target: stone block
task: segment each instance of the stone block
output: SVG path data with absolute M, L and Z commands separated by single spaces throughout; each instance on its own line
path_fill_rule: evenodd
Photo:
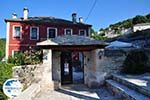
M 93 79 L 89 79 L 88 84 L 87 84 L 89 88 L 99 88 L 100 86 L 99 82 Z

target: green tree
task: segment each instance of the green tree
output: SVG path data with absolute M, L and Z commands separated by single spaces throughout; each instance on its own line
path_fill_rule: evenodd
M 134 25 L 139 23 L 143 23 L 147 22 L 147 18 L 145 16 L 141 16 L 139 15 L 133 18 L 133 23 Z
M 101 27 L 99 31 L 104 31 L 103 27 L 102 29 Z
M 95 33 L 95 31 L 92 27 L 91 29 L 91 33 Z
M 103 36 L 102 35 L 97 33 L 98 32 L 96 32 L 92 34 L 92 38 L 96 39 L 97 40 L 106 40 L 107 38 Z
M 4 39 L 0 39 L 0 62 L 5 55 L 5 46 L 6 40 Z
M 0 50 L 0 61 L 2 58 L 2 52 Z
M 150 22 L 150 14 L 148 14 L 147 16 L 146 14 L 147 21 Z
M 130 51 L 125 60 L 123 64 L 123 67 L 122 72 L 126 73 L 127 74 L 141 74 L 147 71 L 149 68 L 147 65 L 148 57 L 144 51 L 142 50 L 133 50 L 131 51 Z
M 132 23 L 132 19 L 128 19 L 128 20 L 123 21 L 121 27 L 126 28 L 130 28 L 133 24 Z

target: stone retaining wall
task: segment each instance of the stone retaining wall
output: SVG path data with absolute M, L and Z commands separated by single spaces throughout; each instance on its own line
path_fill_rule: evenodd
M 96 50 L 96 65 L 95 76 L 97 76 L 96 80 L 97 79 L 99 79 L 99 84 L 103 84 L 105 79 L 109 77 L 111 74 L 116 73 L 120 73 L 122 68 L 123 63 L 126 58 L 128 54 L 131 50 L 139 50 L 141 49 L 126 48 L 122 49 L 109 49 L 101 50 L 103 49 Z M 150 49 L 142 49 L 146 53 L 149 58 L 148 65 L 150 65 Z
M 104 49 L 106 50 L 100 52 L 103 52 L 102 55 L 98 54 L 100 59 L 99 60 L 97 56 L 97 64 L 98 62 L 97 67 L 98 67 L 97 71 L 107 72 L 108 74 L 111 73 L 120 73 L 121 69 L 122 69 L 121 66 L 122 66 L 124 61 L 128 54 L 131 50 L 144 50 L 144 51 L 149 58 L 149 61 L 147 62 L 150 66 L 150 49 L 137 49 L 129 48 L 126 48 L 122 49 Z M 99 49 L 97 52 L 100 53 Z
M 114 50 L 112 51 L 110 50 L 109 52 L 107 49 L 107 51 L 103 49 L 97 49 L 99 50 L 95 50 L 88 52 L 84 52 L 84 78 L 85 80 L 84 81 L 86 85 L 87 83 L 88 87 L 93 88 L 97 88 L 104 84 L 104 82 L 106 78 L 107 77 L 112 73 L 119 73 L 121 69 L 121 67 L 120 67 L 123 63 L 124 59 L 125 61 L 126 56 L 126 52 L 120 51 L 119 50 L 115 51 Z
M 98 70 L 97 68 L 98 71 L 107 72 L 107 74 L 115 73 L 119 73 L 121 69 L 121 65 L 122 66 L 125 59 L 128 53 L 127 51 L 119 50 L 106 50 L 102 51 L 104 52 L 102 56 L 101 57 L 97 62 L 99 66 Z
M 23 65 L 21 66 L 17 66 L 13 67 L 13 78 L 17 78 L 22 84 L 24 89 L 28 87 L 30 85 L 31 85 L 32 82 L 36 80 L 36 79 L 35 75 L 37 66 L 40 66 L 38 65 Z

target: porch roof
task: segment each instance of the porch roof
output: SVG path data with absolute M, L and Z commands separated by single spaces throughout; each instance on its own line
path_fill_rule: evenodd
M 66 48 L 70 49 L 72 48 L 74 49 L 78 47 L 79 48 L 90 49 L 103 48 L 108 45 L 106 42 L 101 41 L 93 39 L 88 37 L 82 36 L 72 35 L 74 36 L 69 36 L 65 35 L 67 36 L 59 36 L 55 38 L 50 39 L 40 42 L 37 43 L 37 47 L 38 46 L 42 48 L 46 48 L 57 49 L 55 48 L 59 49 L 57 48 L 61 49 L 59 48 L 63 49 L 61 48 L 68 49 Z

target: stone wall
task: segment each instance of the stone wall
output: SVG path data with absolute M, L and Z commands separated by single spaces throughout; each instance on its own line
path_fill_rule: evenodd
M 99 84 L 102 85 L 104 84 L 106 78 L 108 78 L 111 74 L 116 73 L 120 73 L 122 67 L 121 67 L 126 57 L 127 53 L 126 51 L 120 50 L 113 50 L 115 49 L 110 50 L 106 50 L 98 49 L 100 50 L 96 50 L 96 72 L 99 80 Z
M 96 62 L 95 60 L 96 64 L 94 64 L 96 67 L 96 71 L 95 69 L 94 75 L 96 82 L 97 82 L 101 85 L 103 84 L 105 79 L 108 78 L 109 78 L 110 75 L 114 73 L 120 73 L 122 68 L 123 63 L 126 58 L 128 54 L 131 50 L 141 50 L 139 49 L 129 48 L 126 48 L 122 49 L 107 49 L 103 50 L 101 49 L 95 50 L 96 54 L 95 53 Z M 146 53 L 149 58 L 148 65 L 150 65 L 150 49 L 141 49 Z M 92 84 L 90 82 L 90 80 L 88 84 Z M 89 78 L 92 79 L 92 77 Z
M 84 56 L 84 84 L 92 88 L 94 88 L 98 87 L 104 83 L 105 77 L 111 73 L 115 73 L 119 72 L 121 66 L 125 58 L 125 56 L 124 52 L 114 51 L 105 51 L 105 53 L 104 54 L 104 50 L 99 49 L 97 50 L 83 52 Z M 52 51 L 52 81 L 54 82 L 58 82 L 59 85 L 61 82 L 61 62 L 60 60 L 61 56 L 61 52 L 56 51 Z M 49 63 L 49 61 L 45 61 L 45 63 Z
M 53 51 L 52 58 L 52 74 L 53 72 L 52 77 L 53 81 L 61 82 L 61 60 L 60 62 L 61 58 L 61 52 L 59 52 Z
M 24 65 L 20 66 L 17 66 L 13 67 L 13 78 L 17 78 L 23 85 L 24 89 L 28 87 L 30 85 L 31 85 L 32 82 L 35 81 L 36 77 L 35 79 L 35 70 L 38 65 Z
M 89 85 L 87 86 L 92 87 L 92 85 L 91 81 L 95 81 L 96 79 L 94 72 L 95 74 L 95 66 L 96 68 L 95 61 L 95 56 L 94 58 L 95 54 L 95 51 L 90 51 L 88 52 L 83 52 L 84 56 L 84 84 Z
M 126 57 L 126 56 L 130 50 L 113 50 L 115 49 L 109 50 L 98 49 L 96 50 L 83 52 L 84 56 L 84 84 L 92 88 L 100 87 L 99 86 L 104 84 L 104 81 L 110 74 L 115 73 L 119 73 L 121 69 L 121 67 Z M 45 87 L 52 86 L 59 87 L 59 86 L 61 82 L 61 58 L 61 52 L 48 50 L 43 50 L 48 52 L 45 53 L 47 53 L 42 65 L 34 66 L 24 66 L 17 68 L 14 69 L 14 77 L 19 77 L 19 80 L 27 86 L 31 84 L 32 81 L 41 81 L 41 86 Z
M 22 84 L 23 84 L 24 88 L 26 88 L 33 83 L 37 83 L 40 84 L 40 85 L 42 88 L 53 89 L 51 90 L 55 89 L 55 81 L 51 78 L 53 78 L 52 75 L 52 50 L 42 50 L 47 53 L 45 56 L 45 58 L 43 60 L 43 64 L 37 65 L 29 65 L 17 66 L 13 68 L 13 77 L 19 79 Z M 54 61 L 57 63 L 53 63 L 55 67 L 56 66 L 57 66 L 59 60 L 57 59 L 57 55 L 56 58 L 54 56 Z M 54 68 L 58 68 L 60 67 L 56 67 Z M 55 78 L 56 80 L 56 77 Z M 56 87 L 57 89 L 57 86 Z
M 96 50 L 83 52 L 84 56 L 84 85 L 85 83 L 88 87 L 95 88 L 99 87 L 104 84 L 106 78 L 107 78 L 113 73 L 120 73 L 121 67 L 127 55 L 132 49 L 98 49 Z M 59 88 L 61 81 L 61 57 L 61 52 L 53 51 L 49 50 L 45 50 L 47 54 L 44 60 L 42 65 L 37 65 L 19 66 L 14 68 L 13 75 L 16 79 L 17 77 L 25 87 L 25 88 L 31 84 L 33 82 L 40 82 L 40 86 L 43 87 L 50 89 L 51 88 Z M 149 49 L 144 50 L 149 57 L 150 58 L 150 51 Z M 150 59 L 149 60 L 148 64 L 150 64 Z
M 126 51 L 120 50 L 115 50 L 111 49 L 113 50 L 97 50 L 97 63 L 98 66 L 97 71 L 104 72 L 108 73 L 106 74 L 115 73 L 119 73 L 121 69 L 121 67 L 126 57 L 127 53 Z M 104 53 L 102 55 L 98 54 L 99 53 L 102 52 Z
M 96 49 L 98 50 L 94 50 L 89 52 L 84 52 L 84 77 L 85 81 L 84 79 L 85 84 L 89 85 L 88 86 L 92 88 L 96 88 L 104 84 L 104 80 L 108 77 L 109 77 L 110 74 L 115 73 L 119 73 L 121 69 L 121 67 L 125 59 L 127 54 L 126 51 L 118 50 L 110 50 Z

